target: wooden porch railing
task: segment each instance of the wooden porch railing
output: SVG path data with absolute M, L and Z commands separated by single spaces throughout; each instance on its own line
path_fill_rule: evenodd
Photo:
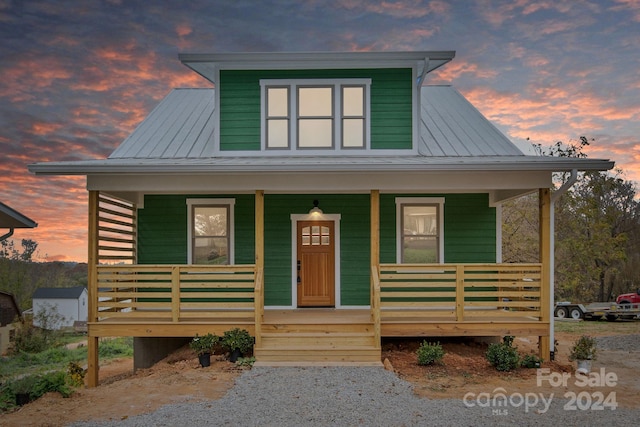
M 380 278 L 377 266 L 372 266 L 371 271 L 371 281 L 372 287 L 370 297 L 370 302 L 372 317 L 372 321 L 374 325 L 374 336 L 375 342 L 381 343 L 381 312 L 380 308 L 381 298 L 380 294 L 381 290 Z
M 430 320 L 445 320 L 461 322 L 467 320 L 483 320 L 489 321 L 527 318 L 533 321 L 542 321 L 541 298 L 542 264 L 431 264 L 427 265 L 383 264 L 380 267 L 379 281 L 377 285 L 377 271 L 373 271 L 372 308 L 375 313 L 379 303 L 380 322 L 384 323 L 385 319 Z
M 99 265 L 97 269 L 97 281 L 89 286 L 95 287 L 90 294 L 97 297 L 96 312 L 92 317 L 97 322 L 117 319 L 138 320 L 144 319 L 174 322 L 197 319 L 202 320 L 228 317 L 243 318 L 252 321 L 262 314 L 262 282 L 261 271 L 257 272 L 254 265 L 217 266 L 187 265 Z

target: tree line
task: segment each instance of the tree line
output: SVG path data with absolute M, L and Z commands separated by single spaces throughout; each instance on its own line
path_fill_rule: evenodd
M 87 286 L 87 265 L 83 263 L 49 262 L 41 263 L 32 261 L 38 245 L 33 239 L 22 239 L 20 248 L 16 246 L 13 240 L 6 240 L 1 242 L 0 251 L 0 290 L 13 294 L 21 310 L 31 308 L 33 294 L 39 287 L 60 287 Z
M 555 300 L 586 303 L 597 301 L 613 301 L 618 294 L 636 291 L 640 285 L 640 207 L 634 183 L 625 179 L 621 169 L 605 172 L 591 171 L 581 173 L 576 183 L 555 202 Z M 538 229 L 538 197 L 536 193 L 507 203 L 503 207 L 503 262 L 539 262 Z M 546 149 L 536 146 L 541 154 L 568 157 L 587 157 L 583 149 L 591 143 L 584 135 L 577 143 L 564 144 L 560 142 Z M 555 179 L 556 189 L 569 179 L 567 174 L 560 174 Z

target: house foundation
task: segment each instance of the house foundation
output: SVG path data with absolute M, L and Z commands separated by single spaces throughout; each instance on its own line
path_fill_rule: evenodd
M 172 352 L 188 343 L 191 339 L 183 337 L 134 337 L 133 348 L 134 346 L 134 372 L 140 369 L 149 368 Z

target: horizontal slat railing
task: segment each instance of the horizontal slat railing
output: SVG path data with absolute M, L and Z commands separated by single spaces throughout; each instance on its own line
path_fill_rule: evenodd
M 216 266 L 170 265 L 102 265 L 97 267 L 97 293 L 98 321 L 105 321 L 111 319 L 156 319 L 160 321 L 178 322 L 196 319 L 241 318 L 249 320 L 254 319 L 256 274 L 254 265 Z
M 432 320 L 459 321 L 478 319 L 506 320 L 516 318 L 525 318 L 535 321 L 541 319 L 541 264 L 422 264 L 418 265 L 398 264 L 381 264 L 380 269 L 380 312 L 382 323 L 387 319 L 414 321 L 422 319 L 426 321 Z

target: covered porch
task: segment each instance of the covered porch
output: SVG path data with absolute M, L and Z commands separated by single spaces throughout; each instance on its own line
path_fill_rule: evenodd
M 264 308 L 264 191 L 255 192 L 255 263 L 238 265 L 144 265 L 136 263 L 136 205 L 95 191 L 89 191 L 89 365 L 88 379 L 90 387 L 98 384 L 98 346 L 100 337 L 115 336 L 156 337 L 190 337 L 211 332 L 217 334 L 236 327 L 247 329 L 255 338 L 254 353 L 258 362 L 273 365 L 291 363 L 339 363 L 380 364 L 380 338 L 408 336 L 491 336 L 518 335 L 539 336 L 540 356 L 549 357 L 550 299 L 549 269 L 550 239 L 549 231 L 550 205 L 549 190 L 540 191 L 541 243 L 541 262 L 532 264 L 379 264 L 379 191 L 371 191 L 371 272 L 370 305 L 354 309 L 322 309 L 304 308 L 289 310 Z
M 100 337 L 117 336 L 152 337 L 190 337 L 211 332 L 217 334 L 236 327 L 247 329 L 255 338 L 254 353 L 258 363 L 269 364 L 342 363 L 379 364 L 382 337 L 422 336 L 426 337 L 527 335 L 539 337 L 540 356 L 549 356 L 550 294 L 548 267 L 549 198 L 547 190 L 541 190 L 541 264 L 379 264 L 379 224 L 378 191 L 371 191 L 371 272 L 370 305 L 355 309 L 271 309 L 264 304 L 264 215 L 263 192 L 256 191 L 256 263 L 240 265 L 145 265 L 136 263 L 136 206 L 95 191 L 90 191 L 89 312 L 89 386 L 98 385 L 98 346 Z

